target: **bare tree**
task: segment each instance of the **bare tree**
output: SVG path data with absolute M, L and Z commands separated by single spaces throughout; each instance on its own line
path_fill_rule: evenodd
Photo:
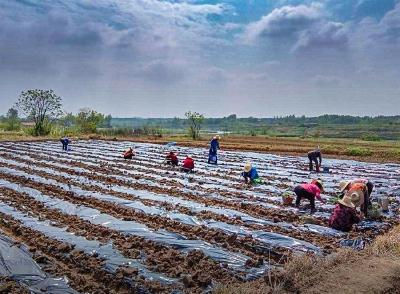
M 33 120 L 35 124 L 33 134 L 37 136 L 42 135 L 48 134 L 49 130 L 47 127 L 48 123 L 62 115 L 62 102 L 61 98 L 55 94 L 53 90 L 49 90 L 31 89 L 32 90 L 23 91 L 20 96 L 15 106 L 24 113 L 28 118 Z
M 199 138 L 199 134 L 201 127 L 202 124 L 204 120 L 204 116 L 202 114 L 195 112 L 189 111 L 185 113 L 185 115 L 189 123 L 189 135 L 195 140 Z

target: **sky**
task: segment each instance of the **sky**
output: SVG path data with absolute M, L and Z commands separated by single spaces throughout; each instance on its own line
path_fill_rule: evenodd
M 75 112 L 86 106 L 117 117 L 182 117 L 187 110 L 199 112 L 210 118 L 236 114 L 241 117 L 269 117 L 295 114 L 310 116 L 327 114 L 376 115 L 397 115 L 400 108 L 400 0 L 163 0 L 0 0 L 0 113 L 4 113 L 13 105 L 21 91 L 34 88 L 52 89 L 63 98 L 64 111 Z

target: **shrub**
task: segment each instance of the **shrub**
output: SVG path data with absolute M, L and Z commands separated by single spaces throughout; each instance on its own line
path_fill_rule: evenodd
M 367 148 L 357 147 L 348 147 L 345 152 L 345 155 L 352 156 L 368 156 L 372 154 L 372 152 L 371 150 Z
M 361 139 L 365 141 L 381 141 L 381 139 L 377 134 L 373 133 L 370 133 L 363 135 Z

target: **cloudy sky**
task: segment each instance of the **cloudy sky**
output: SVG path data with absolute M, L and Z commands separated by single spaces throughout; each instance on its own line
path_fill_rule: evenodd
M 0 0 L 0 113 L 6 112 L 22 90 L 33 88 L 53 89 L 63 98 L 65 110 L 74 112 L 87 106 L 114 116 L 170 117 L 183 115 L 186 110 L 200 111 L 207 116 L 222 116 L 235 113 L 241 116 L 266 117 L 291 114 L 302 115 L 317 115 L 329 113 L 362 115 L 399 114 L 400 104 L 400 0 L 185 0 Z

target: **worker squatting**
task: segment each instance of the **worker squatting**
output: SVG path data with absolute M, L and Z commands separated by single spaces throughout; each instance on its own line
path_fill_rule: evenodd
M 356 179 L 351 181 L 341 181 L 339 187 L 339 199 L 329 220 L 329 226 L 335 229 L 346 232 L 350 231 L 353 225 L 361 221 L 363 218 L 368 216 L 368 209 L 372 204 L 370 199 L 374 186 L 372 182 L 367 179 Z M 322 203 L 325 203 L 321 196 L 324 191 L 322 179 L 314 179 L 310 182 L 301 184 L 296 186 L 293 191 L 296 198 L 295 205 L 299 209 L 302 199 L 310 202 L 311 214 L 316 211 L 316 200 Z M 194 173 L 195 167 L 195 161 L 191 155 L 187 155 L 180 165 L 177 152 L 170 151 L 165 157 L 163 163 L 177 168 L 186 173 Z M 258 174 L 256 167 L 250 162 L 245 162 L 241 176 L 245 185 L 253 185 L 262 184 L 263 181 Z M 217 135 L 212 138 L 209 145 L 208 164 L 218 164 L 218 150 L 220 150 L 220 136 Z M 315 172 L 320 172 L 322 161 L 322 155 L 319 147 L 315 150 L 311 151 L 307 154 L 309 161 L 309 170 L 311 171 L 315 168 Z M 130 148 L 123 153 L 123 158 L 129 160 L 136 156 L 134 149 Z M 60 139 L 63 151 L 69 151 L 68 146 L 71 142 L 70 138 L 65 137 Z

